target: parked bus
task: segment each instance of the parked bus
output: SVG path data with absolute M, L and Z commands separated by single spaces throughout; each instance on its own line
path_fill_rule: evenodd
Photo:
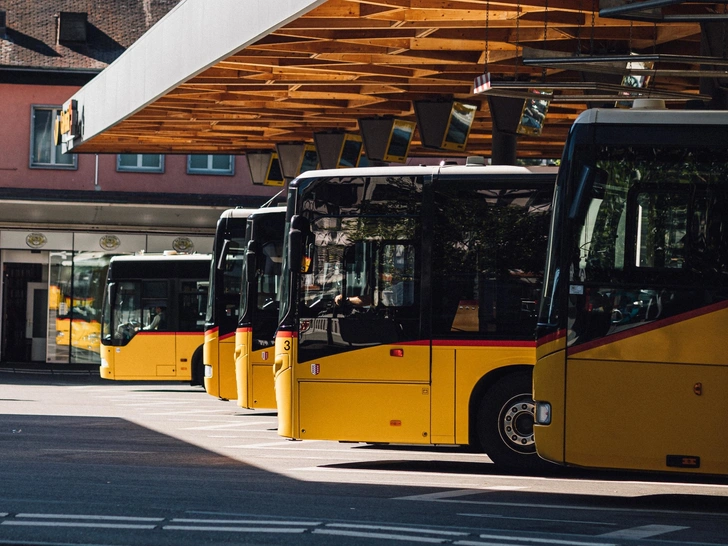
M 209 395 L 228 400 L 237 398 L 235 379 L 235 364 L 233 355 L 235 347 L 235 331 L 239 318 L 239 305 L 242 282 L 242 270 L 245 251 L 245 234 L 248 216 L 256 209 L 230 209 L 223 212 L 217 224 L 209 273 L 209 291 L 206 311 L 203 358 L 204 368 L 204 386 Z
M 590 109 L 577 118 L 567 139 L 558 179 L 538 332 L 538 360 L 534 374 L 534 396 L 537 405 L 536 444 L 541 457 L 561 464 L 597 468 L 728 474 L 728 453 L 724 439 L 728 416 L 728 361 L 725 355 L 725 335 L 728 325 L 728 112 L 622 109 Z
M 100 317 L 108 267 L 112 255 L 102 252 L 84 252 L 74 255 L 69 252 L 59 252 L 51 254 L 49 304 L 50 327 L 47 342 L 47 357 L 49 361 L 100 364 L 100 334 L 101 330 Z
M 248 217 L 245 243 L 246 255 L 243 265 L 243 280 L 240 300 L 240 318 L 235 336 L 235 365 L 238 406 L 249 409 L 276 409 L 272 366 L 275 334 L 278 322 L 279 308 L 278 292 L 282 265 L 282 253 L 286 207 L 273 207 L 257 210 Z
M 211 255 L 146 254 L 148 255 L 116 256 L 110 260 L 107 279 L 107 286 L 102 310 L 100 374 L 102 378 L 117 380 L 164 380 L 191 381 L 193 385 L 201 383 L 203 374 L 202 353 L 205 308 Z
M 482 448 L 496 464 L 515 466 L 539 465 L 533 438 L 532 368 L 535 360 L 536 303 L 539 299 L 555 175 L 531 173 L 526 167 L 451 166 L 387 167 L 307 172 L 291 183 L 289 189 L 280 319 L 275 348 L 275 381 L 279 435 L 292 438 L 382 443 L 472 445 Z

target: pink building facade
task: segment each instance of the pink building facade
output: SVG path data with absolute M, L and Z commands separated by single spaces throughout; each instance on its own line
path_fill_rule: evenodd
M 253 184 L 245 156 L 106 154 L 62 155 L 54 137 L 56 115 L 62 104 L 178 2 L 169 0 L 98 3 L 90 0 L 11 0 L 0 6 L 0 227 L 0 308 L 0 367 L 29 361 L 57 365 L 96 363 L 95 338 L 76 343 L 73 331 L 62 331 L 67 323 L 72 329 L 77 320 L 99 322 L 104 266 L 114 254 L 171 250 L 210 253 L 217 219 L 226 208 L 261 206 L 283 188 Z M 61 20 L 75 24 L 64 31 L 83 29 L 83 35 L 64 44 Z M 100 271 L 89 272 L 87 265 L 96 262 Z

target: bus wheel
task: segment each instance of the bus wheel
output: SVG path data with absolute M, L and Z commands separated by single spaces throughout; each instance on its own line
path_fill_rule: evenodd
M 482 399 L 477 416 L 477 429 L 478 439 L 483 450 L 495 464 L 506 467 L 535 469 L 544 467 L 548 464 L 536 455 L 533 427 L 535 406 L 532 396 L 531 373 L 517 373 L 502 378 L 489 388 Z

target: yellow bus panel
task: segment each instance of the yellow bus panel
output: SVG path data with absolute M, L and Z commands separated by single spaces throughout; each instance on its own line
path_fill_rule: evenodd
M 270 347 L 250 352 L 253 343 L 252 336 L 252 327 L 237 328 L 235 339 L 235 364 L 237 391 L 237 402 L 240 407 L 248 409 L 276 409 L 275 390 L 275 384 L 273 375 L 274 347 Z
M 346 441 L 370 441 L 416 444 L 421 443 L 432 443 L 429 435 L 430 391 L 428 384 L 410 384 L 303 381 L 299 383 L 300 395 L 299 400 L 300 428 L 298 436 L 302 439 L 306 438 Z M 373 401 L 387 401 L 380 404 Z M 325 405 L 319 402 L 326 399 Z
M 728 367 L 723 356 L 709 340 L 719 339 L 728 326 L 728 308 L 714 312 L 662 321 L 601 339 L 599 343 L 587 344 L 569 352 L 566 377 L 566 395 L 565 462 L 576 465 L 653 470 L 674 467 L 690 472 L 692 460 L 703 473 L 728 474 L 724 443 L 716 440 L 728 427 Z
M 126 380 L 148 380 L 167 379 L 183 381 L 191 380 L 192 359 L 195 351 L 203 341 L 202 333 L 190 333 L 180 334 L 160 332 L 139 332 L 124 346 L 102 346 L 102 363 L 100 369 L 100 376 L 107 379 Z
M 234 352 L 235 348 L 235 338 L 234 333 L 219 337 L 219 328 L 213 328 L 205 332 L 205 341 L 203 357 L 205 368 L 205 374 L 204 383 L 206 392 L 212 396 L 227 400 L 237 400 L 237 393 Z

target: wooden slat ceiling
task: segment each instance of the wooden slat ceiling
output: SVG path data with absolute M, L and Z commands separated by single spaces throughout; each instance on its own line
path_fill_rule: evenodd
M 84 152 L 240 153 L 251 149 L 271 149 L 276 142 L 312 141 L 313 132 L 331 130 L 358 132 L 357 118 L 384 114 L 414 120 L 413 101 L 444 96 L 480 105 L 465 153 L 490 156 L 492 123 L 486 98 L 472 93 L 474 79 L 484 73 L 487 44 L 488 70 L 495 78 L 509 79 L 529 77 L 535 83 L 592 81 L 596 75 L 563 68 L 526 67 L 519 61 L 524 47 L 572 54 L 641 53 L 700 55 L 701 28 L 699 22 L 651 22 L 599 17 L 597 0 L 331 0 L 198 75 L 84 145 Z M 569 127 L 586 103 L 552 102 L 542 136 L 518 138 L 518 157 L 559 157 Z M 656 76 L 651 83 L 673 91 L 699 92 L 698 77 Z M 725 4 L 687 3 L 664 10 L 723 14 Z M 409 156 L 443 156 L 442 151 L 422 147 L 417 133 Z M 621 76 L 612 75 L 610 82 L 619 83 Z

